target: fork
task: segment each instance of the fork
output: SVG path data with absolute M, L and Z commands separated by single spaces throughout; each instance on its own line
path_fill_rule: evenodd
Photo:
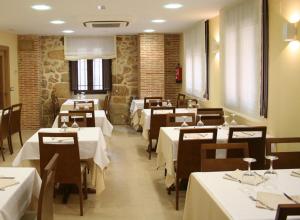
M 274 211 L 275 209 L 269 206 L 261 201 L 257 199 L 252 196 L 249 196 L 249 197 L 251 200 L 259 203 L 265 207 L 269 210 L 270 210 Z

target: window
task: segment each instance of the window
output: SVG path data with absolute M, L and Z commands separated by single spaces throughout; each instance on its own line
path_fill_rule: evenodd
M 70 61 L 70 72 L 71 86 L 71 90 L 75 92 L 79 92 L 84 91 L 88 93 L 103 93 L 111 90 L 111 59 L 104 59 L 96 58 L 98 59 L 89 60 L 85 59 L 81 59 L 77 61 Z
M 254 118 L 258 118 L 260 115 L 260 99 L 261 67 L 261 48 L 262 44 L 261 35 L 261 0 L 252 0 L 250 1 L 243 1 L 222 10 L 220 14 L 221 54 L 221 73 L 223 78 L 222 83 L 223 105 L 227 108 Z
M 206 57 L 206 50 L 205 23 L 206 22 L 202 21 L 195 26 L 184 33 L 184 46 L 185 68 L 185 92 L 190 95 L 201 98 L 208 98 L 207 78 Z

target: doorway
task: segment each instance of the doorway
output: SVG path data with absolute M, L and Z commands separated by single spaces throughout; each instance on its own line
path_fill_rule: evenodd
M 10 85 L 9 58 L 9 47 L 5 46 L 0 46 L 0 109 L 10 106 Z

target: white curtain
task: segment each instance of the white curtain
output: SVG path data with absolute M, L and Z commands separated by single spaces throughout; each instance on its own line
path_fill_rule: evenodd
M 256 118 L 259 118 L 260 97 L 261 67 L 261 10 L 261 0 L 250 0 L 242 1 L 232 6 L 222 9 L 220 13 L 220 44 L 221 54 L 220 61 L 221 65 L 223 105 L 227 108 L 245 115 Z
M 111 59 L 116 57 L 116 40 L 115 36 L 103 36 L 101 37 L 65 37 L 64 40 L 64 47 L 65 59 L 68 60 L 93 59 L 99 58 L 106 59 Z
M 201 21 L 190 29 L 184 32 L 184 42 L 185 72 L 185 81 L 184 79 L 185 87 L 185 92 L 190 95 L 202 98 L 204 97 L 206 89 L 206 62 L 205 39 L 205 22 Z

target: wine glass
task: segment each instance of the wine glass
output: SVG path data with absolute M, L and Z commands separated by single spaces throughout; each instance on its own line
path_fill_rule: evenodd
M 186 118 L 186 116 L 182 116 L 183 120 L 183 124 L 182 122 L 181 127 L 188 127 L 189 126 L 186 121 L 187 116 Z
M 273 161 L 278 159 L 278 157 L 273 155 L 268 155 L 264 157 L 269 160 L 270 160 L 270 167 L 266 172 L 265 170 L 264 176 L 267 181 L 265 182 L 264 187 L 269 190 L 276 190 L 276 184 L 275 184 L 277 177 L 277 173 L 273 168 Z
M 199 119 L 197 123 L 197 126 L 204 126 L 204 124 L 202 120 L 201 119 L 202 115 L 200 114 L 198 115 Z
M 167 102 L 167 106 L 172 107 L 172 104 L 170 100 L 168 98 Z
M 65 132 L 68 127 L 67 123 L 66 125 L 66 120 L 64 116 L 63 119 L 63 125 L 62 123 L 61 130 L 62 128 Z
M 223 114 L 225 115 L 223 115 L 224 121 L 223 126 L 226 127 L 228 127 L 228 122 L 227 121 L 228 115 Z
M 254 187 L 256 179 L 256 177 L 255 173 L 251 171 L 251 163 L 256 162 L 256 159 L 254 158 L 243 158 L 243 162 L 244 161 L 248 163 L 248 170 L 244 172 L 243 173 L 242 178 L 242 182 L 244 186 L 244 189 L 246 193 L 251 194 L 254 189 L 253 187 Z
M 193 100 L 188 100 L 188 106 L 186 107 L 190 108 L 193 108 L 192 101 Z
M 156 100 L 157 104 L 156 107 L 160 107 L 159 102 L 159 100 Z
M 230 125 L 237 125 L 238 124 L 236 120 L 235 119 L 236 114 L 234 113 L 231 114 L 232 119 L 230 123 Z
M 72 118 L 74 119 L 73 124 L 70 126 L 73 128 L 79 128 L 79 126 L 77 122 L 76 121 L 76 117 Z
M 274 172 L 273 166 L 273 162 L 274 160 L 278 160 L 278 157 L 273 155 L 268 155 L 264 157 L 269 160 L 270 160 L 270 166 L 269 170 L 267 170 L 264 174 L 266 175 L 271 174 L 271 175 L 275 174 L 276 176 L 277 172 L 275 170 Z
M 256 162 L 256 159 L 254 158 L 243 158 L 243 162 L 244 161 L 248 163 L 248 170 L 246 172 L 245 171 L 243 175 L 248 176 L 254 176 L 255 175 L 251 170 L 251 163 Z

